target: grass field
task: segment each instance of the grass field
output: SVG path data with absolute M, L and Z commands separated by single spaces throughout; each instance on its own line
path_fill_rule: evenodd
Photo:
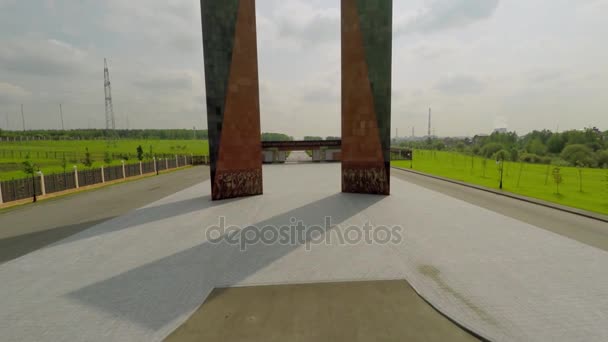
M 40 167 L 40 170 L 47 174 L 58 172 L 63 172 L 63 156 L 65 155 L 68 170 L 71 170 L 74 164 L 84 169 L 82 162 L 88 147 L 94 167 L 98 167 L 102 165 L 121 165 L 120 155 L 127 155 L 129 159 L 126 163 L 136 161 L 136 148 L 141 145 L 146 156 L 155 155 L 160 156 L 164 154 L 168 155 L 183 154 L 208 155 L 208 145 L 206 140 L 120 140 L 109 142 L 102 140 L 73 140 L 71 141 L 35 141 L 13 142 L 0 142 L 0 180 L 6 180 L 26 177 L 26 175 L 22 170 L 22 163 L 28 155 L 31 161 Z M 115 156 L 111 163 L 103 162 L 106 151 Z
M 522 163 L 516 162 L 506 162 L 503 171 L 503 190 L 564 205 L 601 213 L 608 214 L 608 170 L 584 168 L 578 169 L 574 167 L 560 167 L 562 182 L 559 186 L 559 193 L 552 173 L 555 166 Z M 414 152 L 413 169 L 419 171 L 452 179 L 496 189 L 499 189 L 499 168 L 495 161 L 486 159 L 485 164 L 483 158 L 449 152 L 428 151 L 418 150 Z M 410 169 L 410 161 L 393 161 L 391 165 Z

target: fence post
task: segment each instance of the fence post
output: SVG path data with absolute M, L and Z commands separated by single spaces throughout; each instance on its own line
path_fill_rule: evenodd
M 154 174 L 155 172 L 158 176 L 157 163 L 156 157 L 153 157 L 154 167 Z
M 185 167 L 188 163 L 187 162 L 187 156 L 184 155 L 183 158 L 184 156 L 184 165 Z
M 125 168 L 125 161 L 123 160 L 121 161 L 122 165 L 122 169 L 123 179 L 127 178 L 126 177 Z
M 0 204 L 4 203 L 3 202 L 2 191 L 2 182 L 0 182 Z
M 102 164 L 101 169 L 101 177 L 102 183 L 105 183 L 104 167 Z
M 175 156 L 176 164 L 176 168 L 180 167 L 179 166 L 179 163 L 177 153 Z
M 142 162 L 143 161 L 139 161 L 139 167 L 140 175 L 143 175 Z
M 44 175 L 42 171 L 38 171 L 39 177 L 40 175 L 41 183 L 41 192 L 42 196 L 44 196 L 46 195 L 46 191 Z
M 168 166 L 168 158 L 165 158 L 166 169 L 170 168 Z
M 77 165 L 72 166 L 74 167 L 74 169 L 75 185 L 78 190 L 79 187 L 79 183 L 78 176 Z

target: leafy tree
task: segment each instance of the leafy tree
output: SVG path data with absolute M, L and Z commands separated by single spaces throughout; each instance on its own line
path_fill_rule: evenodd
M 583 180 L 582 174 L 582 170 L 581 166 L 583 166 L 579 164 L 578 166 L 577 164 L 577 168 L 579 179 L 579 192 L 583 193 L 583 188 L 582 184 Z
M 61 165 L 64 173 L 66 173 L 66 172 L 68 161 L 66 157 L 65 153 L 62 154 Z
M 323 138 L 319 136 L 305 136 L 304 139 L 306 141 L 319 140 L 323 140 Z
M 431 146 L 432 149 L 435 150 L 441 151 L 445 149 L 445 147 L 446 147 L 444 143 L 438 140 L 437 140 L 433 142 Z
M 86 147 L 85 150 L 86 150 L 84 158 L 82 161 L 83 165 L 88 168 L 89 168 L 92 166 L 93 162 L 91 158 L 91 154 L 89 151 L 88 147 Z
M 561 153 L 564 148 L 566 144 L 566 142 L 564 138 L 561 134 L 553 134 L 549 139 L 547 143 L 547 149 L 549 153 L 552 153 L 557 154 Z
M 513 148 L 510 152 L 510 160 L 514 161 L 519 160 L 519 151 L 517 149 Z
M 22 163 L 24 173 L 28 174 L 29 175 L 33 175 L 37 170 L 37 165 L 31 162 L 29 153 L 27 154 L 24 161 Z
M 569 145 L 565 147 L 561 154 L 561 158 L 573 165 L 593 166 L 595 164 L 595 160 L 590 148 L 584 145 L 580 144 L 573 145 Z
M 498 151 L 493 155 L 493 160 L 494 158 L 497 162 L 508 161 L 509 161 L 511 157 L 511 153 L 508 151 L 504 149 L 502 149 Z
M 605 168 L 608 168 L 608 150 L 604 150 L 596 153 L 596 158 L 598 166 Z
M 139 145 L 136 150 L 137 152 L 137 157 L 139 161 L 142 161 L 143 159 L 143 153 L 144 155 L 143 149 L 141 145 Z
M 292 141 L 293 137 L 280 133 L 262 133 L 261 136 L 261 140 L 264 141 Z
M 342 139 L 340 137 L 332 136 L 328 136 L 324 139 L 327 140 L 338 140 Z
M 556 185 L 556 192 L 559 196 L 559 186 L 563 181 L 562 174 L 561 176 L 561 171 L 559 167 L 555 167 L 553 170 L 553 174 L 552 172 L 554 182 Z
M 117 130 L 109 132 L 104 129 L 77 129 L 68 131 L 58 130 L 32 130 L 24 132 L 22 131 L 2 131 L 3 136 L 18 137 L 39 137 L 44 139 L 63 140 L 77 140 L 108 139 L 109 142 L 113 139 L 160 139 L 181 140 L 204 139 L 208 139 L 208 134 L 207 130 L 196 130 L 194 135 L 192 129 L 143 129 Z
M 503 145 L 498 143 L 489 143 L 481 148 L 481 153 L 484 157 L 488 158 L 492 158 L 495 154 L 497 152 L 504 149 Z
M 106 151 L 104 154 L 104 163 L 108 165 L 112 163 L 113 159 L 112 160 L 112 156 L 110 152 Z
M 27 175 L 31 175 L 32 181 L 33 198 L 33 202 L 37 202 L 36 192 L 36 188 L 35 173 L 40 170 L 39 169 L 38 165 L 32 163 L 30 159 L 30 154 L 26 155 L 26 159 L 22 162 L 23 170 Z
M 503 180 L 504 166 L 504 162 L 508 160 L 510 156 L 510 152 L 504 149 L 497 151 L 493 156 L 497 163 L 499 174 L 500 179 L 499 188 L 503 190 Z
M 547 150 L 547 148 L 539 138 L 532 140 L 528 143 L 526 147 L 526 151 L 530 153 L 542 156 L 546 154 Z

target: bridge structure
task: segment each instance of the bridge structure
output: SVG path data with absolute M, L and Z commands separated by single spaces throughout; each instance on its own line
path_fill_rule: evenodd
M 264 157 L 263 160 L 267 162 L 280 161 L 285 161 L 282 157 L 285 153 L 281 154 L 281 152 L 300 151 L 313 151 L 313 160 L 318 161 L 336 161 L 341 159 L 341 154 L 342 140 L 335 140 L 317 140 L 285 141 L 262 141 L 262 148 Z M 391 160 L 413 160 L 413 151 L 408 148 L 390 147 L 390 156 Z M 315 152 L 322 151 L 320 150 L 329 152 L 323 154 Z
M 201 0 L 203 42 L 210 157 L 212 200 L 263 194 L 260 131 L 259 83 L 255 0 Z M 389 195 L 390 191 L 390 153 L 392 30 L 392 0 L 341 0 L 341 92 L 342 96 L 341 119 L 341 182 L 342 192 Z
M 328 148 L 337 149 L 341 148 L 342 140 L 304 140 L 300 141 L 262 141 L 262 149 L 276 149 L 282 151 L 298 151 L 317 150 L 323 148 Z
M 319 162 L 322 161 L 341 161 L 341 140 L 302 140 L 300 141 L 262 141 L 262 159 L 264 163 L 282 163 L 286 161 L 289 152 L 296 151 L 309 151 L 313 161 Z

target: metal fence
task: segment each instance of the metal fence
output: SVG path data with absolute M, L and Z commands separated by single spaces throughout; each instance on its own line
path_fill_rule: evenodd
M 76 188 L 74 173 L 60 173 L 56 174 L 44 175 L 45 189 L 46 193 L 53 193 L 75 188 Z
M 196 161 L 196 165 L 207 164 L 208 160 L 207 156 L 178 156 L 180 155 L 166 158 L 160 158 L 155 160 L 115 166 L 92 169 L 78 170 L 71 172 L 53 174 L 31 177 L 0 182 L 0 204 L 4 203 L 33 197 L 35 188 L 36 196 L 53 193 L 130 177 L 138 176 L 194 164 L 193 161 Z
M 29 178 L 18 179 L 1 183 L 0 185 L 2 192 L 2 198 L 3 202 L 14 201 L 32 197 L 34 192 L 34 186 L 36 190 L 36 195 L 42 195 L 42 189 L 40 179 L 40 177 L 35 177 L 35 187 L 32 177 L 27 177 Z

